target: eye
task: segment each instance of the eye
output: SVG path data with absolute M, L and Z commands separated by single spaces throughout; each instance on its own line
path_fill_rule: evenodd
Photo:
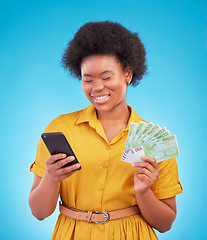
M 111 78 L 112 76 L 112 75 L 106 78 L 103 78 L 103 80 L 107 80 Z
M 85 82 L 89 83 L 93 81 L 94 80 L 90 80 L 84 79 L 84 83 Z

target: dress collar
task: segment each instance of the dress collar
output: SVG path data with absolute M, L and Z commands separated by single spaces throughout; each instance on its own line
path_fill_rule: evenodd
M 98 121 L 95 107 L 93 105 L 89 105 L 89 106 L 82 110 L 82 111 L 78 119 L 77 120 L 76 124 L 80 124 L 86 122 L 88 122 L 90 126 L 95 127 Z M 128 107 L 130 111 L 130 117 L 128 123 L 125 128 L 127 129 L 125 130 L 129 130 L 130 121 L 131 122 L 140 122 L 142 120 L 138 114 L 136 113 L 132 107 L 128 105 Z
M 83 123 L 88 122 L 89 125 L 96 130 L 96 131 L 107 143 L 108 144 L 112 144 L 116 142 L 129 130 L 130 122 L 139 122 L 142 120 L 139 116 L 134 110 L 131 106 L 128 106 L 130 112 L 130 116 L 129 120 L 127 124 L 115 138 L 109 143 L 106 136 L 104 131 L 100 122 L 97 118 L 96 110 L 94 106 L 92 105 L 91 105 L 82 110 L 82 111 L 76 123 L 77 125 Z

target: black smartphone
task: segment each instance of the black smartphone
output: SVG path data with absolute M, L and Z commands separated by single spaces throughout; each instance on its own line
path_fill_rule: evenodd
M 51 155 L 62 153 L 66 154 L 68 156 L 74 156 L 75 158 L 75 160 L 66 164 L 61 168 L 66 167 L 79 163 L 74 153 L 67 140 L 65 136 L 62 132 L 53 132 L 51 133 L 43 133 L 41 136 L 45 144 Z M 76 171 L 81 169 L 81 167 L 79 167 L 79 168 L 74 171 Z

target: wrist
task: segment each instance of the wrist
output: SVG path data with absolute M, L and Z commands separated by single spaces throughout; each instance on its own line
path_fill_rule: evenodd
M 44 180 L 53 185 L 55 185 L 59 186 L 60 182 L 61 181 L 56 180 L 53 178 L 52 178 L 50 174 L 46 171 L 44 174 L 43 179 L 46 179 Z
M 145 198 L 151 191 L 151 189 L 149 188 L 145 189 L 141 189 L 143 190 L 137 189 L 139 190 L 134 189 L 134 192 L 137 199 L 140 198 Z

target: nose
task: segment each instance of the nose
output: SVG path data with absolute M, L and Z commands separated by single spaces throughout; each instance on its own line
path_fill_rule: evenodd
M 103 90 L 104 86 L 103 81 L 100 79 L 96 79 L 94 82 L 93 87 L 93 91 L 98 92 L 102 90 Z

